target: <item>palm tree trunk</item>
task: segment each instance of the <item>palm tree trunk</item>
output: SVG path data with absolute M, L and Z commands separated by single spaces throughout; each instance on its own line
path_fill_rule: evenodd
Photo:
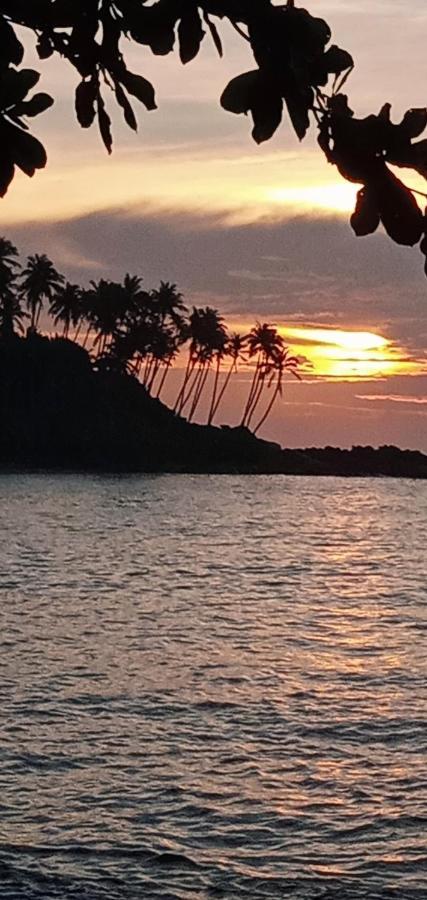
M 221 389 L 219 393 L 212 413 L 212 418 L 209 424 L 214 420 L 215 416 L 220 405 L 225 392 L 228 386 L 233 371 L 237 371 L 235 362 L 233 362 L 228 371 L 225 379 Z
M 262 417 L 259 421 L 254 429 L 253 434 L 256 435 L 260 428 L 263 424 L 269 415 L 277 397 L 280 391 L 281 383 L 280 378 L 278 378 L 272 397 Z
M 162 390 L 164 386 L 167 375 L 171 366 L 171 358 L 169 357 L 165 364 L 164 372 L 163 372 L 156 394 L 156 398 L 159 398 Z
M 243 427 L 246 423 L 246 419 L 252 405 L 253 398 L 258 386 L 258 380 L 260 375 L 261 363 L 260 357 L 258 357 L 257 362 L 252 381 L 248 396 L 240 425 Z
M 153 372 L 153 373 L 147 386 L 147 389 L 150 394 L 152 391 L 156 377 L 158 373 L 160 365 L 160 360 L 156 359 L 154 363 Z
M 203 391 L 210 369 L 209 363 L 205 363 L 201 370 L 201 376 L 199 384 L 197 390 L 195 394 L 188 419 L 189 422 L 191 422 L 201 398 Z
M 150 376 L 151 370 L 153 363 L 153 357 L 149 355 L 148 355 L 146 360 L 142 382 L 145 388 L 146 387 Z
M 40 300 L 37 305 L 37 310 L 35 316 L 35 324 L 34 326 L 37 330 L 39 323 L 42 307 L 42 303 Z
M 90 333 L 92 330 L 92 324 L 90 323 L 87 329 L 85 337 L 83 343 L 83 348 L 87 348 L 86 347 L 89 337 Z
M 251 406 L 246 418 L 246 427 L 249 428 L 254 414 L 257 407 L 260 401 L 263 391 L 265 387 L 265 381 L 262 377 L 262 371 L 259 377 L 257 388 L 252 400 Z
M 196 364 L 196 360 L 190 352 L 188 358 L 186 367 L 182 384 L 177 396 L 173 410 L 175 412 L 181 412 L 182 404 L 184 396 L 188 381 L 193 371 Z
M 213 389 L 212 393 L 211 402 L 208 415 L 207 424 L 209 425 L 212 423 L 213 413 L 215 406 L 218 387 L 219 378 L 221 361 L 221 357 L 218 355 L 216 368 Z
M 203 365 L 199 363 L 199 367 L 197 370 L 193 367 L 187 382 L 188 388 L 187 393 L 183 397 L 180 404 L 179 409 L 179 413 L 183 414 L 185 408 L 190 401 L 194 396 L 198 389 L 199 384 L 203 369 Z

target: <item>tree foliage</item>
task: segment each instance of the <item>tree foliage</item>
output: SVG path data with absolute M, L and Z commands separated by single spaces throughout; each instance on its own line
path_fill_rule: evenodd
M 351 224 L 357 236 L 373 233 L 381 223 L 394 242 L 411 246 L 420 242 L 421 252 L 427 257 L 426 219 L 414 194 L 392 171 L 389 166 L 411 169 L 427 178 L 427 139 L 418 140 L 427 126 L 427 109 L 409 109 L 397 125 L 390 118 L 391 104 L 385 103 L 379 113 L 360 119 L 355 116 L 342 89 L 354 63 L 349 52 L 333 44 L 329 24 L 289 0 L 282 6 L 267 0 L 67 0 L 7 0 L 0 5 L 0 195 L 5 195 L 17 167 L 30 176 L 47 163 L 45 149 L 29 131 L 27 119 L 45 111 L 54 100 L 44 93 L 31 94 L 39 79 L 39 72 L 22 67 L 24 52 L 16 27 L 23 26 L 35 33 L 37 52 L 42 61 L 57 53 L 75 69 L 80 79 L 75 92 L 75 112 L 81 127 L 88 128 L 96 121 L 106 150 L 111 153 L 113 138 L 106 98 L 111 95 L 120 108 L 127 126 L 136 131 L 135 100 L 149 111 L 156 109 L 155 88 L 142 74 L 129 71 L 123 50 L 129 40 L 161 56 L 176 50 L 184 65 L 195 58 L 208 35 L 222 57 L 221 23 L 227 19 L 252 49 L 255 68 L 232 79 L 221 95 L 221 106 L 233 114 L 250 114 L 253 122 L 252 135 L 257 144 L 270 139 L 280 125 L 285 111 L 298 138 L 302 140 L 313 123 L 318 130 L 319 147 L 344 178 L 361 185 Z
M 204 394 L 207 399 L 207 424 L 212 425 L 233 374 L 237 372 L 239 361 L 244 362 L 253 375 L 242 421 L 248 428 L 261 400 L 268 398 L 265 411 L 255 430 L 260 428 L 282 391 L 283 376 L 288 373 L 298 378 L 299 359 L 292 355 L 274 326 L 256 324 L 249 334 L 229 333 L 221 315 L 211 307 L 187 309 L 182 295 L 174 283 L 162 281 L 157 289 L 145 290 L 140 276 L 126 274 L 122 282 L 107 280 L 91 281 L 88 290 L 66 281 L 45 254 L 30 256 L 22 270 L 17 249 L 7 238 L 0 237 L 0 357 L 24 330 L 23 319 L 31 320 L 27 330 L 27 340 L 31 342 L 40 337 L 39 328 L 42 311 L 54 321 L 56 339 L 63 339 L 66 354 L 71 344 L 88 351 L 93 369 L 100 374 L 128 375 L 140 380 L 148 394 L 159 399 L 171 368 L 187 344 L 187 360 L 173 410 L 192 422 Z M 57 330 L 62 324 L 62 336 Z

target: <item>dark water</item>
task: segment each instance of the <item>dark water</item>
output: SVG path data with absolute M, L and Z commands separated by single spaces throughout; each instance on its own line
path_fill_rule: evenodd
M 174 476 L 118 478 L 11 476 L 0 478 L 0 586 L 1 592 L 0 705 L 0 897 L 28 900 L 135 900 L 141 898 L 321 898 L 325 900 L 427 898 L 427 739 L 426 714 L 427 484 L 405 481 L 291 478 L 283 477 Z

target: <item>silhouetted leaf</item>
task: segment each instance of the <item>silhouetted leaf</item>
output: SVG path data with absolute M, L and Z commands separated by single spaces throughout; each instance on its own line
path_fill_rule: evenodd
M 22 61 L 24 53 L 23 46 L 16 36 L 14 30 L 10 24 L 6 19 L 2 18 L 0 20 L 0 67 L 10 64 L 19 65 Z
M 130 72 L 126 70 L 123 74 L 120 74 L 120 80 L 128 92 L 129 93 L 143 103 L 147 110 L 153 110 L 157 108 L 155 100 L 155 94 L 153 86 L 148 80 L 141 76 Z
M 98 83 L 92 77 L 89 81 L 82 80 L 76 88 L 75 99 L 75 106 L 77 118 L 80 125 L 84 128 L 89 128 L 94 121 L 96 112 L 95 107 L 95 103 L 98 95 L 99 89 Z
M 260 75 L 259 69 L 256 69 L 242 74 L 232 79 L 222 93 L 220 100 L 221 106 L 228 111 L 237 114 L 247 113 L 251 107 L 254 95 L 258 87 Z
M 204 20 L 208 27 L 210 31 L 211 36 L 217 50 L 219 56 L 222 57 L 223 53 L 222 43 L 216 26 L 209 17 L 209 16 L 205 11 L 204 16 Z
M 28 69 L 17 70 L 9 67 L 2 75 L 2 92 L 7 99 L 8 106 L 14 105 L 22 101 L 30 90 L 36 85 L 40 78 L 40 74 L 34 70 Z
M 412 139 L 418 137 L 423 132 L 427 125 L 427 108 L 415 108 L 407 111 L 404 116 L 400 127 L 404 130 L 408 138 Z
M 254 127 L 252 131 L 252 138 L 259 144 L 270 139 L 277 129 L 281 122 L 283 110 L 283 102 L 278 93 L 267 93 L 265 97 L 261 98 L 253 104 L 251 111 L 254 123 Z
M 47 159 L 46 152 L 42 144 L 30 134 L 10 124 L 7 128 L 7 142 L 8 150 L 11 160 L 26 174 L 32 178 L 36 169 L 43 168 L 46 164 Z
M 188 6 L 181 18 L 178 28 L 179 51 L 181 62 L 185 64 L 189 62 L 197 56 L 205 32 L 202 27 L 200 14 L 196 6 Z
M 51 38 L 46 33 L 42 33 L 39 37 L 36 46 L 37 53 L 40 59 L 46 59 L 52 56 L 54 51 L 54 47 Z
M 326 52 L 323 57 L 323 63 L 325 66 L 328 73 L 338 75 L 354 66 L 354 62 L 352 56 L 346 51 L 333 44 Z
M 137 123 L 136 118 L 131 105 L 124 91 L 119 83 L 115 81 L 115 92 L 118 103 L 122 107 L 125 121 L 132 130 L 137 131 Z
M 40 92 L 35 94 L 30 100 L 22 102 L 15 107 L 15 114 L 18 116 L 34 117 L 44 112 L 53 105 L 53 98 L 48 94 Z
M 284 93 L 284 97 L 291 121 L 297 135 L 300 140 L 304 138 L 310 125 L 309 115 L 309 111 L 312 107 L 314 95 L 312 89 L 308 88 L 301 90 L 297 88 L 293 89 L 288 88 Z
M 357 236 L 364 236 L 375 232 L 380 223 L 380 215 L 374 191 L 369 189 L 367 186 L 358 191 L 357 196 L 356 208 L 350 219 L 351 226 Z
M 9 186 L 13 179 L 15 171 L 15 167 L 8 157 L 3 155 L 0 150 L 0 197 L 4 197 L 7 192 Z
M 109 154 L 111 153 L 112 149 L 111 118 L 106 111 L 104 103 L 100 95 L 98 95 L 97 102 L 97 111 L 99 128 L 102 140 Z
M 131 22 L 130 33 L 133 39 L 137 42 L 149 46 L 154 54 L 159 55 L 166 55 L 172 51 L 175 43 L 175 22 L 178 17 L 168 13 L 167 9 L 154 5 L 154 6 L 139 8 L 136 14 L 134 10 L 131 16 Z
M 381 220 L 388 235 L 399 244 L 410 246 L 418 243 L 422 235 L 424 222 L 422 213 L 413 195 L 405 185 L 390 172 L 386 168 L 384 176 L 374 184 Z
M 273 83 L 259 70 L 254 70 L 235 77 L 224 90 L 220 100 L 222 107 L 228 111 L 239 114 L 251 111 L 254 124 L 252 135 L 257 144 L 267 140 L 273 135 L 281 121 L 283 106 L 283 101 Z

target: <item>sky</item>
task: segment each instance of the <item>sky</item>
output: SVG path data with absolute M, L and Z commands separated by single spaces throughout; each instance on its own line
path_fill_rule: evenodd
M 427 451 L 427 285 L 419 250 L 395 246 L 382 232 L 357 240 L 347 223 L 357 188 L 342 181 L 317 148 L 315 128 L 301 145 L 286 120 L 272 140 L 259 146 L 252 143 L 250 118 L 225 113 L 219 106 L 220 94 L 231 76 L 254 67 L 245 44 L 227 24 L 219 25 L 226 53 L 220 62 L 208 36 L 197 59 L 184 68 L 176 57 L 156 58 L 146 48 L 129 46 L 125 52 L 129 67 L 155 83 L 159 110 L 149 113 L 138 109 L 139 131 L 134 136 L 114 114 L 114 153 L 107 157 L 95 128 L 83 132 L 73 118 L 73 93 L 76 77 L 60 59 L 39 64 L 30 39 L 26 39 L 26 63 L 42 70 L 41 89 L 53 93 L 55 107 L 34 121 L 33 131 L 45 142 L 49 157 L 47 169 L 30 180 L 18 174 L 0 208 L 0 232 L 13 239 L 23 254 L 45 251 L 68 278 L 86 285 L 92 278 L 121 278 L 126 271 L 144 276 L 144 286 L 155 287 L 161 279 L 176 282 L 189 305 L 209 305 L 219 309 L 233 330 L 248 330 L 256 320 L 272 322 L 304 362 L 301 381 L 287 380 L 283 397 L 265 424 L 261 435 L 287 446 L 390 444 Z M 386 100 L 392 103 L 392 114 L 397 121 L 407 108 L 426 104 L 427 66 L 425 43 L 427 16 L 424 0 L 338 0 L 312 0 L 306 8 L 329 21 L 335 42 L 352 52 L 356 64 L 347 86 L 352 107 L 359 116 L 377 112 Z M 247 393 L 250 371 L 242 367 L 221 409 L 220 421 L 236 423 Z M 173 374 L 165 400 L 172 401 L 180 373 Z M 410 185 L 421 186 L 409 175 Z

